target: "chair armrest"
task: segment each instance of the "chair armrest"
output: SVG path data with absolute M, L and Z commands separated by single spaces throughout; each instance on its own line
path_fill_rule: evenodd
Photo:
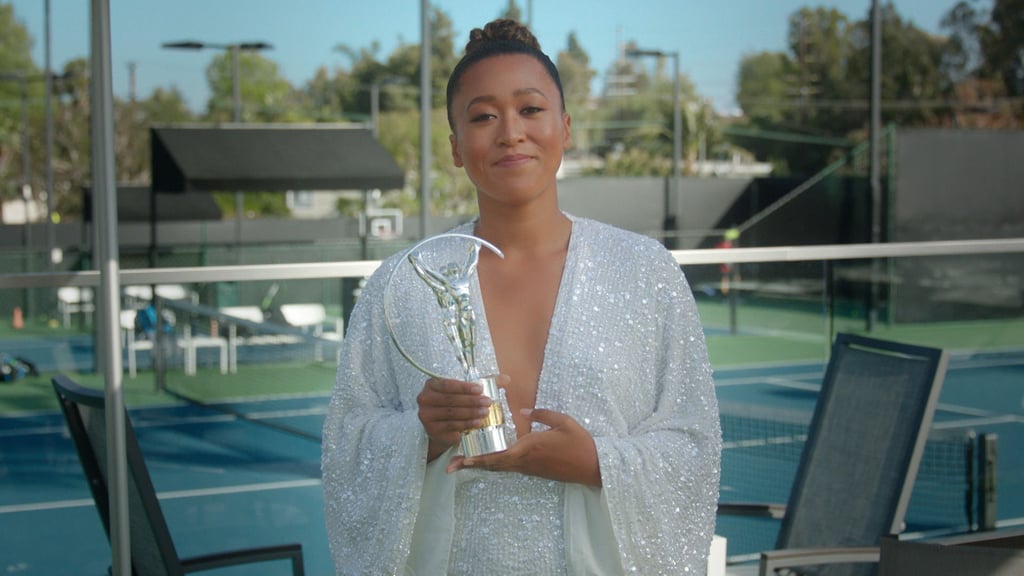
M 304 576 L 303 554 L 300 543 L 287 544 L 245 549 L 211 554 L 193 557 L 181 560 L 184 572 L 188 573 L 230 566 L 234 566 L 253 563 L 287 559 L 291 560 L 293 576 Z
M 782 519 L 786 511 L 786 505 L 774 503 L 725 503 L 719 502 L 717 511 L 718 515 L 773 518 L 774 519 Z
M 799 548 L 765 551 L 761 553 L 759 576 L 775 576 L 775 571 L 779 569 L 800 566 L 806 566 L 830 564 L 877 563 L 880 557 L 880 547 L 869 547 Z

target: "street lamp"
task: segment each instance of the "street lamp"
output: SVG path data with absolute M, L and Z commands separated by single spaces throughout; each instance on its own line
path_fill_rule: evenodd
M 162 48 L 169 49 L 200 50 L 211 49 L 231 52 L 232 63 L 233 117 L 235 122 L 241 122 L 242 111 L 241 101 L 239 63 L 239 52 L 244 51 L 260 51 L 274 48 L 271 44 L 264 42 L 248 42 L 224 44 L 187 40 L 189 41 L 166 42 L 162 44 Z
M 626 52 L 628 57 L 671 57 L 674 63 L 673 72 L 673 142 L 671 192 L 670 196 L 665 199 L 665 217 L 664 228 L 667 233 L 676 228 L 676 218 L 670 211 L 670 201 L 673 197 L 678 199 L 679 195 L 681 143 L 681 104 L 679 64 L 679 51 L 672 51 L 633 49 Z M 666 237 L 666 247 L 675 248 L 676 240 L 672 238 Z
M 162 48 L 169 49 L 196 50 L 211 49 L 230 52 L 232 60 L 232 72 L 231 76 L 233 97 L 233 122 L 242 123 L 242 110 L 239 65 L 239 52 L 248 50 L 253 52 L 272 49 L 273 45 L 261 41 L 224 44 L 186 40 L 187 41 L 166 42 L 162 44 Z M 244 209 L 243 194 L 240 190 L 235 192 L 236 222 L 236 244 L 241 250 L 241 225 Z

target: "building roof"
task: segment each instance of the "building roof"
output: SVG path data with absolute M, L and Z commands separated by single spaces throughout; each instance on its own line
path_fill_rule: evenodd
M 365 128 L 333 124 L 299 125 L 233 124 L 229 125 L 196 125 L 151 127 L 152 187 L 159 192 L 212 191 L 280 191 L 295 190 L 394 189 L 404 186 L 404 173 L 393 158 Z

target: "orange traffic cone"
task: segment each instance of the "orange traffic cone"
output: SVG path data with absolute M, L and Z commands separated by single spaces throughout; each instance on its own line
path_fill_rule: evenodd
M 24 325 L 23 314 L 21 307 L 15 307 L 13 311 L 12 326 L 15 329 L 22 329 Z

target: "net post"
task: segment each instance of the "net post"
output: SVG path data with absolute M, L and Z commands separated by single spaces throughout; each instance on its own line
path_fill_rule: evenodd
M 978 530 L 992 530 L 996 529 L 997 511 L 997 451 L 998 435 L 993 433 L 983 433 L 978 436 L 978 466 L 979 476 L 977 500 L 978 504 Z

